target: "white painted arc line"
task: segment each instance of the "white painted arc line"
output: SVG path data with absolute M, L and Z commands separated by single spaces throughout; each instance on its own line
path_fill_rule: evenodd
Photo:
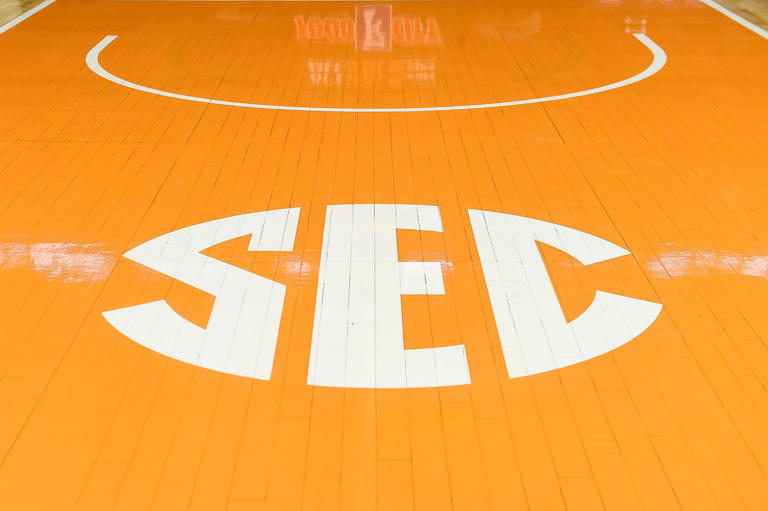
M 33 15 L 55 2 L 55 0 L 46 0 L 33 8 L 25 12 L 19 16 L 8 22 L 0 26 L 0 34 L 4 33 Z
M 768 39 L 768 31 L 754 24 L 714 1 L 715 0 L 700 0 L 701 2 L 723 14 L 732 20 L 748 29 L 766 39 Z
M 139 91 L 166 97 L 208 104 L 249 108 L 275 110 L 319 112 L 368 113 L 395 113 L 464 110 L 503 107 L 540 103 L 586 96 L 616 89 L 638 82 L 653 75 L 663 68 L 668 59 L 663 49 L 644 34 L 632 34 L 652 52 L 653 60 L 645 70 L 633 76 L 615 83 L 581 91 L 545 97 L 503 102 L 448 106 L 399 108 L 363 108 L 317 107 L 274 105 L 229 101 L 205 98 L 164 91 L 148 87 L 122 79 L 105 70 L 99 62 L 100 53 L 119 36 L 113 35 L 106 36 L 87 53 L 86 60 L 87 66 L 97 75 L 113 83 Z

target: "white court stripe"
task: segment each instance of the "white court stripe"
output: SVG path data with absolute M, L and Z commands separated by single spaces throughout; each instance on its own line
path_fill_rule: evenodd
M 0 27 L 0 34 L 4 33 L 28 18 L 55 2 L 55 0 L 47 0 L 33 8 L 27 11 L 14 19 L 1 26 Z
M 627 79 L 607 85 L 581 91 L 551 96 L 504 102 L 449 106 L 398 108 L 361 108 L 317 107 L 273 105 L 228 101 L 190 96 L 156 89 L 133 83 L 118 77 L 105 70 L 99 62 L 99 56 L 104 49 L 119 36 L 109 35 L 105 37 L 89 51 L 86 57 L 87 66 L 97 75 L 116 84 L 143 92 L 171 98 L 209 104 L 271 110 L 362 113 L 384 113 L 413 112 L 464 110 L 514 106 L 547 102 L 590 95 L 608 91 L 636 83 L 653 75 L 663 68 L 667 61 L 667 57 L 663 49 L 656 44 L 644 34 L 632 34 L 649 49 L 653 56 L 653 61 L 645 70 Z
M 768 31 L 754 24 L 733 12 L 712 0 L 699 0 L 703 3 L 723 14 L 732 20 L 764 38 L 768 40 Z

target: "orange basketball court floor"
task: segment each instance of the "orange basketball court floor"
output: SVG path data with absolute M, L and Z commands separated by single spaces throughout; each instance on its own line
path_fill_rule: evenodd
M 56 0 L 0 28 L 0 510 L 277 510 L 282 511 L 763 510 L 768 508 L 768 44 L 765 31 L 706 0 L 615 0 L 364 2 L 212 2 Z

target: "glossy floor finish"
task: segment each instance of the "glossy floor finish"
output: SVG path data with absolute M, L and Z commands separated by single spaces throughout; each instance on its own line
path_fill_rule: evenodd
M 697 0 L 592 0 L 356 3 L 352 2 L 158 2 L 58 0 L 0 35 L 0 510 L 343 510 L 765 510 L 768 498 L 768 40 Z

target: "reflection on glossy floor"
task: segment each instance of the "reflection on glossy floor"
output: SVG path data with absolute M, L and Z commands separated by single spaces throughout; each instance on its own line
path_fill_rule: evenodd
M 768 179 L 768 39 L 697 0 L 594 0 L 358 3 L 352 2 L 155 2 L 58 0 L 0 35 L 0 510 L 542 510 L 762 510 L 768 508 Z

